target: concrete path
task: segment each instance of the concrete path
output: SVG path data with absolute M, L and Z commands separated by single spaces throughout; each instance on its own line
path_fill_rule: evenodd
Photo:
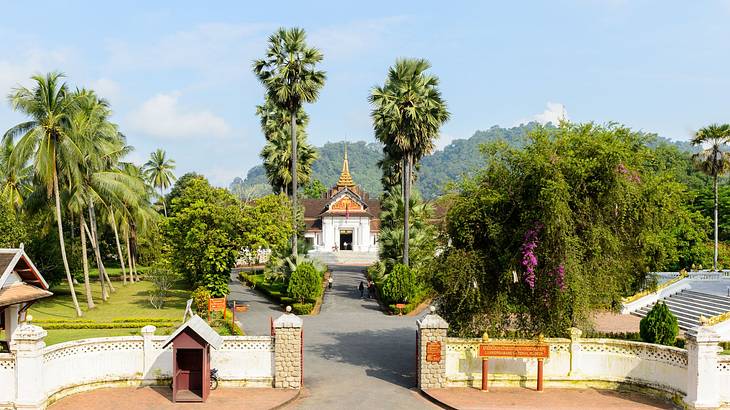
M 257 291 L 251 289 L 240 281 L 237 273 L 232 273 L 229 284 L 230 292 L 228 298 L 229 303 L 236 302 L 236 305 L 248 305 L 248 311 L 235 313 L 236 319 L 240 324 L 243 330 L 246 335 L 258 335 L 256 336 L 270 335 L 270 317 L 276 318 L 283 313 L 283 309 L 277 305 L 272 303 Z

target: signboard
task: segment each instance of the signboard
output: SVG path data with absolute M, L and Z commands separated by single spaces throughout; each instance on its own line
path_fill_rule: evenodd
M 426 361 L 429 362 L 437 362 L 437 363 L 441 361 L 441 342 L 435 341 L 437 342 L 427 342 L 426 347 Z
M 479 345 L 479 356 L 482 357 L 505 358 L 534 358 L 541 359 L 549 357 L 549 346 L 548 344 L 536 342 L 532 343 L 516 343 L 495 342 L 491 343 L 484 343 Z
M 212 298 L 210 299 L 209 300 L 209 311 L 213 312 L 214 311 L 225 311 L 226 305 L 226 299 L 224 298 Z

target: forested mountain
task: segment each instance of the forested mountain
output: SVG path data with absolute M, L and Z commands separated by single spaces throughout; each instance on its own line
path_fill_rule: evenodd
M 456 181 L 480 168 L 483 164 L 483 157 L 479 150 L 481 144 L 501 139 L 512 145 L 520 146 L 525 135 L 538 124 L 531 123 L 510 128 L 503 128 L 495 125 L 487 130 L 476 131 L 469 139 L 455 139 L 442 150 L 438 150 L 423 159 L 417 172 L 418 177 L 416 185 L 424 198 L 431 199 L 441 194 L 445 185 L 452 181 Z M 381 172 L 377 165 L 382 156 L 380 143 L 347 142 L 350 170 L 355 182 L 372 195 L 379 195 L 382 191 L 380 180 Z M 336 183 L 341 171 L 345 142 L 333 142 L 317 148 L 318 158 L 313 165 L 313 178 L 319 180 L 328 188 Z M 258 164 L 249 170 L 245 179 L 237 178 L 231 183 L 231 190 L 235 192 L 261 184 L 268 184 L 263 166 Z M 650 145 L 671 144 L 684 151 L 693 149 L 687 141 L 672 141 L 658 136 Z

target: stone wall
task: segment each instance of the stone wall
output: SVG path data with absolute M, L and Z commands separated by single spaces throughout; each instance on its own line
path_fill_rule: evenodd
M 730 358 L 718 355 L 718 335 L 708 328 L 703 327 L 687 333 L 687 350 L 666 346 L 622 340 L 582 338 L 580 330 L 571 328 L 571 339 L 544 339 L 550 346 L 549 358 L 544 361 L 544 380 L 547 387 L 584 385 L 609 386 L 622 383 L 647 387 L 684 402 L 689 408 L 712 408 L 730 404 L 730 389 Z M 448 326 L 438 315 L 432 313 L 419 322 L 419 345 L 418 350 L 419 388 L 426 389 L 453 387 L 480 387 L 482 376 L 481 370 L 482 360 L 478 352 L 481 339 L 470 339 L 445 337 Z M 537 359 L 489 359 L 489 385 L 535 385 L 537 372 Z M 424 344 L 428 341 L 442 341 L 443 354 L 439 363 L 426 361 L 427 350 Z
M 102 387 L 151 385 L 158 384 L 167 385 L 172 372 L 172 347 L 161 348 L 168 336 L 157 336 L 155 326 L 147 326 L 142 329 L 142 336 L 115 337 L 85 339 L 58 344 L 46 347 L 44 342 L 47 332 L 40 327 L 25 323 L 15 329 L 10 346 L 11 354 L 0 353 L 0 408 L 42 408 L 67 395 Z M 285 314 L 275 322 L 276 336 L 225 336 L 219 349 L 211 349 L 211 367 L 217 369 L 223 386 L 276 387 L 298 388 L 301 384 L 301 319 L 292 314 Z
M 302 320 L 293 314 L 287 313 L 274 321 L 275 339 L 274 355 L 275 359 L 274 382 L 275 387 L 280 388 L 301 388 L 303 379 L 302 368 Z M 287 306 L 287 312 L 290 312 L 291 308 Z

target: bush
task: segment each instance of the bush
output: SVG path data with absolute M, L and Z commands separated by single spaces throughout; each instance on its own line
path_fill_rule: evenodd
M 395 303 L 406 303 L 410 301 L 416 292 L 416 279 L 413 271 L 408 267 L 402 264 L 396 264 L 383 282 L 382 294 L 386 302 Z
M 209 290 L 205 286 L 200 286 L 192 292 L 191 296 L 193 300 L 193 305 L 196 312 L 199 316 L 205 314 L 207 314 L 209 301 L 211 294 Z
M 306 300 L 315 300 L 319 295 L 322 289 L 322 274 L 310 263 L 302 263 L 293 271 L 289 280 L 287 291 L 288 295 L 303 304 Z
M 292 307 L 292 311 L 294 314 L 301 315 L 306 315 L 311 313 L 314 308 L 314 304 L 312 303 L 295 303 L 291 305 Z
M 150 270 L 145 279 L 153 284 L 154 288 L 153 290 L 149 291 L 149 296 L 150 302 L 154 308 L 159 309 L 163 307 L 165 300 L 168 295 L 169 291 L 179 279 L 179 275 L 173 270 L 166 265 L 161 264 L 154 267 Z
M 640 335 L 643 341 L 650 343 L 655 343 L 665 345 L 674 346 L 679 331 L 677 318 L 673 315 L 664 302 L 661 302 L 654 305 L 646 317 L 641 320 L 640 325 Z

